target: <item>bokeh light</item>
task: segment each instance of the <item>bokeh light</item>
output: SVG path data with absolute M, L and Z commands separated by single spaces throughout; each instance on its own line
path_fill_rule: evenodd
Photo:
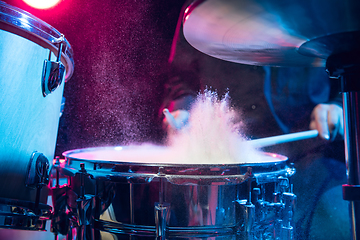
M 56 5 L 61 0 L 22 0 L 26 3 L 32 7 L 39 9 L 45 9 L 50 8 Z

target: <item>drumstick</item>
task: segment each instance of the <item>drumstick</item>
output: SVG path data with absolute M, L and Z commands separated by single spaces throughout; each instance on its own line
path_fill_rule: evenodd
M 257 148 L 260 148 L 277 144 L 295 141 L 307 139 L 312 138 L 314 138 L 318 136 L 318 131 L 316 130 L 310 130 L 301 132 L 295 133 L 293 133 L 276 136 L 258 139 L 248 141 Z
M 164 114 L 166 119 L 168 123 L 171 127 L 171 128 L 175 129 L 179 129 L 178 128 L 176 121 L 174 117 L 169 111 L 167 108 L 164 108 L 163 110 L 163 114 Z

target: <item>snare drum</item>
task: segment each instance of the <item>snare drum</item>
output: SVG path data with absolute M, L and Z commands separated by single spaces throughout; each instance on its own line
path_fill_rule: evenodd
M 0 114 L 0 203 L 1 215 L 7 217 L 1 217 L 0 227 L 33 230 L 43 230 L 44 224 L 36 220 L 36 216 L 48 216 L 49 209 L 46 204 L 48 195 L 47 191 L 38 191 L 39 185 L 45 185 L 46 181 L 42 183 L 36 183 L 36 178 L 46 178 L 46 165 L 51 164 L 54 155 L 64 86 L 63 79 L 68 80 L 73 72 L 73 65 L 72 50 L 66 39 L 55 29 L 46 23 L 26 12 L 0 1 Z
M 66 191 L 58 187 L 57 192 L 63 193 L 58 196 L 53 195 L 54 205 L 62 206 L 63 194 L 68 191 L 69 196 L 78 196 L 76 201 L 68 202 L 67 206 L 77 206 L 78 217 L 81 221 L 79 234 L 83 234 L 86 227 L 98 231 L 102 231 L 118 235 L 116 239 L 139 239 L 161 237 L 168 239 L 188 238 L 193 239 L 205 238 L 218 239 L 259 239 L 265 236 L 269 239 L 292 239 L 292 218 L 295 196 L 290 190 L 289 177 L 293 175 L 295 171 L 292 167 L 287 166 L 287 158 L 281 155 L 268 153 L 263 153 L 261 163 L 252 161 L 234 164 L 221 164 L 219 158 L 219 164 L 183 164 L 174 162 L 175 157 L 170 147 L 132 146 L 122 147 L 118 146 L 72 150 L 64 153 L 66 160 L 65 165 L 55 167 L 58 176 L 62 174 L 69 179 Z M 109 219 L 101 217 L 105 209 Z

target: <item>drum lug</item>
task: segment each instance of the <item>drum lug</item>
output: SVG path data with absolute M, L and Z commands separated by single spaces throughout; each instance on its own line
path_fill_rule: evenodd
M 165 237 L 166 231 L 166 227 L 168 222 L 169 216 L 169 214 L 170 204 L 166 203 L 155 203 L 155 217 L 156 233 L 156 237 Z
M 85 167 L 84 163 L 79 164 L 81 169 L 80 169 L 78 174 L 80 175 L 80 192 L 79 196 L 77 200 L 78 210 L 78 217 L 79 215 L 78 221 L 79 226 L 90 225 L 94 222 L 92 220 L 93 214 L 93 209 L 95 205 L 94 202 L 95 199 L 93 195 L 85 194 L 85 177 L 88 175 L 86 170 Z
M 66 186 L 60 187 L 55 187 L 51 189 L 52 199 L 54 209 L 54 213 L 51 222 L 51 230 L 55 235 L 60 234 L 64 235 L 68 234 L 72 226 L 77 225 L 76 210 L 76 205 L 72 204 L 72 200 L 76 200 L 76 194 L 72 191 L 70 187 Z
M 94 220 L 93 218 L 94 214 L 93 215 L 95 204 L 95 200 L 94 196 L 90 195 L 86 195 L 82 198 L 77 199 L 78 211 L 78 223 L 80 227 L 83 226 L 89 226 L 93 224 Z
M 236 201 L 238 221 L 238 233 L 246 234 L 242 236 L 249 240 L 254 239 L 258 239 L 259 236 L 263 234 L 263 227 L 273 222 L 273 231 L 267 233 L 271 235 L 271 239 L 275 239 L 290 240 L 294 239 L 293 233 L 294 231 L 292 224 L 293 213 L 296 199 L 296 195 L 292 193 L 292 190 L 290 186 L 290 192 L 285 192 L 285 188 L 289 187 L 287 178 L 280 178 L 278 184 L 278 191 L 276 192 L 274 202 L 270 202 L 263 200 L 260 196 L 261 192 L 260 188 L 254 188 L 249 191 L 253 194 L 249 193 L 250 197 L 252 194 L 251 200 L 247 199 L 238 200 Z M 272 221 L 276 219 L 275 223 Z
M 38 208 L 40 201 L 40 196 L 41 188 L 49 183 L 49 167 L 50 165 L 48 159 L 41 153 L 34 151 L 32 154 L 28 165 L 27 176 L 25 181 L 25 185 L 30 188 L 36 188 L 35 207 L 35 213 L 38 209 Z
M 241 200 L 237 200 L 238 206 L 242 207 L 241 208 L 242 214 L 240 215 L 244 216 L 244 222 L 240 225 L 243 225 L 239 227 L 244 227 L 241 229 L 239 229 L 237 230 L 242 232 L 242 231 L 246 232 L 247 238 L 248 239 L 253 239 L 249 236 L 251 236 L 253 229 L 253 228 L 255 221 L 255 205 L 246 201 Z
M 26 182 L 25 183 L 27 187 L 34 188 L 41 187 L 49 182 L 49 167 L 50 165 L 48 160 L 43 154 L 36 151 L 34 151 L 31 156 L 28 166 Z
M 296 195 L 291 192 L 282 192 L 277 194 L 276 199 L 280 201 L 273 203 L 261 200 L 256 200 L 257 211 L 257 215 L 260 215 L 259 220 L 260 222 L 264 222 L 269 221 L 272 219 L 277 219 L 274 225 L 274 239 L 290 240 L 294 239 L 293 233 L 294 229 L 292 225 L 293 221 L 292 221 L 294 209 L 295 207 Z
M 293 235 L 294 230 L 292 226 L 293 213 L 294 211 L 296 199 L 296 195 L 290 192 L 285 192 L 287 193 L 283 193 L 283 199 L 284 205 L 282 217 L 281 235 L 281 239 L 290 240 L 294 239 L 294 233 Z
M 48 60 L 44 60 L 43 68 L 41 86 L 42 84 L 42 93 L 44 97 L 56 90 L 61 84 L 64 76 L 65 71 L 65 67 L 64 66 L 61 62 L 61 56 L 63 44 L 65 42 L 63 34 L 59 39 L 59 44 L 57 58 L 56 62 L 50 60 L 51 56 L 51 51 L 50 51 Z
M 85 179 L 91 175 L 86 172 L 85 165 L 86 164 L 82 163 L 80 165 L 80 169 L 76 175 L 79 175 L 80 181 L 80 191 L 77 201 L 76 199 L 77 205 L 78 224 L 77 233 L 78 239 L 85 240 L 94 240 L 95 238 L 94 228 L 95 204 L 95 196 L 90 194 L 86 194 L 85 187 Z

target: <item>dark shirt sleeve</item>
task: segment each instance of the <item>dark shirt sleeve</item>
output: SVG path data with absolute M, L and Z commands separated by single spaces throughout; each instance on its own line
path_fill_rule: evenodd
M 186 71 L 181 72 L 175 72 L 169 79 L 165 84 L 164 98 L 160 111 L 167 107 L 170 111 L 180 110 L 179 109 L 189 110 L 193 101 L 194 101 L 200 89 L 200 81 L 198 76 L 195 72 L 191 71 Z

